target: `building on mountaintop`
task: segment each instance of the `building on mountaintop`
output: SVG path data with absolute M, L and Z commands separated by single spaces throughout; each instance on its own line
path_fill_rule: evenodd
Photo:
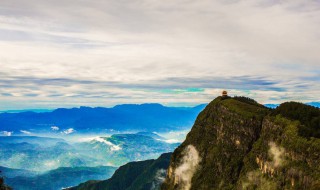
M 228 96 L 227 91 L 223 90 L 225 91 L 222 91 L 222 96 L 224 97 Z

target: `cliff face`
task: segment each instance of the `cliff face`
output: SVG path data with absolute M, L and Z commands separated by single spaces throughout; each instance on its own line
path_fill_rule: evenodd
M 218 97 L 207 106 L 199 115 L 192 129 L 183 143 L 176 149 L 172 155 L 166 179 L 162 187 L 163 190 L 171 190 L 175 189 L 190 190 L 233 189 L 319 189 L 320 172 L 319 167 L 320 141 L 316 138 L 307 139 L 298 135 L 298 128 L 300 123 L 285 119 L 279 115 L 275 117 L 268 116 L 270 111 L 262 106 L 254 102 L 250 102 L 232 98 L 224 98 Z
M 186 141 L 174 151 L 168 171 L 168 175 L 166 181 L 163 185 L 162 189 L 166 190 L 177 189 L 227 189 L 233 187 L 237 182 L 243 163 L 243 159 L 250 150 L 254 142 L 258 139 L 261 128 L 262 119 L 267 110 L 257 105 L 247 104 L 230 98 L 224 100 L 219 96 L 207 106 L 199 115 L 191 131 L 187 136 Z M 188 167 L 195 157 L 198 159 L 192 168 L 192 171 L 189 171 Z
M 320 189 L 320 138 L 305 138 L 299 135 L 298 130 L 301 124 L 297 121 L 292 121 L 284 118 L 279 115 L 275 117 L 266 117 L 263 122 L 260 138 L 255 142 L 251 151 L 244 159 L 244 167 L 243 167 L 238 181 L 236 185 L 237 189 L 282 189 L 313 190 Z

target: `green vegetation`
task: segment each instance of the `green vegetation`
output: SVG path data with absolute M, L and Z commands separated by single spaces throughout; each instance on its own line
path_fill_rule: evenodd
M 98 181 L 90 181 L 83 183 L 76 187 L 69 188 L 68 190 L 148 190 L 152 189 L 156 190 L 160 188 L 161 178 L 165 178 L 166 172 L 165 172 L 169 165 L 171 153 L 166 153 L 161 155 L 158 159 L 154 160 L 150 160 L 135 162 L 131 162 L 119 168 L 110 179 L 106 180 Z
M 233 97 L 235 98 L 231 98 L 221 101 L 221 103 L 232 111 L 233 111 L 239 114 L 248 118 L 258 117 L 262 117 L 268 113 L 268 109 L 262 105 L 257 103 L 253 100 L 249 98 L 241 97 Z M 246 103 L 249 102 L 251 103 Z
M 298 126 L 299 132 L 300 135 L 306 137 L 313 137 L 320 138 L 320 109 L 312 106 L 306 105 L 302 103 L 292 102 L 285 102 L 287 103 L 283 103 L 274 110 L 272 114 L 274 115 L 278 115 L 279 114 L 291 120 L 297 120 L 302 124 Z
M 292 102 L 282 104 L 277 109 L 273 110 L 268 109 L 249 98 L 243 97 L 218 97 L 209 104 L 199 115 L 191 131 L 184 142 L 175 150 L 172 156 L 170 166 L 172 174 L 167 177 L 162 187 L 163 190 L 168 190 L 183 189 L 184 183 L 179 182 L 179 176 L 174 172 L 180 165 L 183 161 L 183 152 L 188 145 L 193 145 L 201 156 L 201 160 L 198 170 L 192 174 L 190 185 L 190 190 L 224 189 L 255 190 L 274 190 L 278 189 L 309 190 L 313 190 L 320 189 L 320 167 L 319 162 L 320 158 L 319 119 L 319 109 L 314 107 Z
M 252 149 L 244 160 L 244 166 L 241 173 L 238 185 L 244 187 L 243 189 L 266 189 L 267 186 L 272 184 L 275 187 L 270 189 L 294 189 L 298 190 L 305 189 L 320 189 L 320 167 L 318 163 L 320 158 L 318 153 L 320 152 L 320 139 L 316 138 L 312 138 L 308 139 L 299 135 L 298 130 L 300 123 L 296 121 L 289 120 L 279 115 L 275 117 L 269 116 L 265 118 L 262 127 L 262 131 L 259 139 L 254 144 Z M 272 147 L 276 152 L 276 156 L 272 155 Z M 259 164 L 257 161 L 258 158 Z
M 268 113 L 268 109 L 264 108 L 259 105 L 250 104 L 231 98 L 218 97 L 209 104 L 199 115 L 191 131 L 188 135 L 184 143 L 175 150 L 171 159 L 171 167 L 174 172 L 184 160 L 183 153 L 187 146 L 192 144 L 201 156 L 201 162 L 198 164 L 200 169 L 195 172 L 192 178 L 192 185 L 190 190 L 225 189 L 234 189 L 243 165 L 243 160 L 253 143 L 258 139 L 261 127 L 263 116 Z M 173 175 L 166 180 L 162 187 L 163 190 L 171 190 L 183 188 L 176 183 L 181 177 Z
M 253 99 L 247 97 L 241 96 L 234 96 L 233 99 L 234 99 L 241 102 L 257 106 L 261 107 L 265 107 L 264 106 L 260 104 Z

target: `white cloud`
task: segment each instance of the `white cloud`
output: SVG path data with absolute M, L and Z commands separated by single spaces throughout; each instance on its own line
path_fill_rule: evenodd
M 168 143 L 174 143 L 183 142 L 185 139 L 187 135 L 187 133 L 191 130 L 184 130 L 180 131 L 170 131 L 166 133 L 155 133 L 165 138 L 165 141 Z
M 279 146 L 277 146 L 274 142 L 270 142 L 269 145 L 269 150 L 268 152 L 270 156 L 272 159 L 272 166 L 276 168 L 282 166 L 284 162 L 285 149 L 283 147 Z
M 21 133 L 29 135 L 33 133 L 30 132 L 25 130 L 20 130 Z
M 122 149 L 119 145 L 116 145 L 108 141 L 103 138 L 99 137 L 96 137 L 91 140 L 93 140 L 104 143 L 105 144 L 109 146 L 110 146 L 110 150 L 113 151 L 118 151 Z
M 180 164 L 175 170 L 174 175 L 175 173 L 175 183 L 177 183 L 178 184 L 180 188 L 178 188 L 184 190 L 188 190 L 191 188 L 192 184 L 192 182 L 191 181 L 194 174 L 197 170 L 199 166 L 199 161 L 200 163 L 201 159 L 198 152 L 194 146 L 192 145 L 188 145 L 185 149 L 183 153 L 183 157 Z
M 56 131 L 60 130 L 59 129 L 59 127 L 57 126 L 51 126 L 51 130 Z
M 13 133 L 13 131 L 2 131 L 2 134 L 5 136 L 11 136 Z
M 0 96 L 0 104 L 9 109 L 24 107 L 29 108 L 33 105 L 37 107 L 48 107 L 88 105 L 103 106 L 129 102 L 133 103 L 150 102 L 195 104 L 209 101 L 216 95 L 208 92 L 222 88 L 239 91 L 246 94 L 253 89 L 253 85 L 241 80 L 239 84 L 229 86 L 235 76 L 263 77 L 264 80 L 275 82 L 268 86 L 276 88 L 263 90 L 263 95 L 255 95 L 256 99 L 270 102 L 275 101 L 266 94 L 277 94 L 278 101 L 287 100 L 318 100 L 320 89 L 319 83 L 320 15 L 320 3 L 316 1 L 291 0 L 277 1 L 254 0 L 242 1 L 213 1 L 207 0 L 190 2 L 185 0 L 169 1 L 144 0 L 120 1 L 115 0 L 95 1 L 84 0 L 80 2 L 75 0 L 64 1 L 22 0 L 1 0 L 0 5 L 0 52 L 0 65 L 1 69 L 0 82 L 2 89 Z M 158 92 L 163 88 L 182 89 L 187 87 L 205 88 L 205 92 L 173 94 Z M 53 80 L 62 78 L 77 80 L 62 86 L 65 81 Z M 184 78 L 195 79 L 193 83 L 185 82 Z M 210 77 L 220 77 L 221 80 L 211 80 Z M 173 78 L 183 79 L 179 81 L 170 80 Z M 108 98 L 108 103 L 100 100 Z M 85 83 L 93 80 L 97 82 Z M 159 88 L 154 90 L 150 86 Z
M 170 144 L 177 143 L 181 143 L 182 141 L 175 139 L 163 139 L 165 140 L 161 139 L 157 139 L 155 140 L 163 141 Z
M 70 129 L 67 129 L 60 133 L 63 133 L 67 135 L 75 132 L 76 131 L 72 128 L 68 128 Z
M 154 180 L 152 182 L 151 189 L 149 190 L 156 190 L 160 189 L 161 185 L 165 180 L 167 172 L 165 169 L 159 169 L 158 171 L 157 169 L 156 175 L 155 173 Z

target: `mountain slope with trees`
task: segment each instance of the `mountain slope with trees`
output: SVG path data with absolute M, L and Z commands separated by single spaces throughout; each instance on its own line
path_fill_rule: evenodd
M 154 160 L 150 160 L 135 162 L 131 162 L 119 168 L 109 180 L 96 181 L 96 180 L 83 183 L 75 187 L 69 188 L 66 190 L 151 190 L 155 190 L 159 189 L 163 181 L 166 174 L 166 170 L 169 165 L 171 153 L 166 153 L 161 155 L 158 159 Z
M 198 190 L 229 189 L 244 190 L 265 189 L 276 190 L 280 189 L 313 190 L 320 189 L 320 169 L 319 165 L 320 155 L 320 140 L 317 136 L 319 109 L 314 107 L 292 102 L 284 103 L 274 110 L 266 108 L 247 98 L 218 97 L 209 104 L 199 115 L 191 131 L 184 142 L 176 149 L 172 155 L 165 182 L 162 186 L 162 190 Z

